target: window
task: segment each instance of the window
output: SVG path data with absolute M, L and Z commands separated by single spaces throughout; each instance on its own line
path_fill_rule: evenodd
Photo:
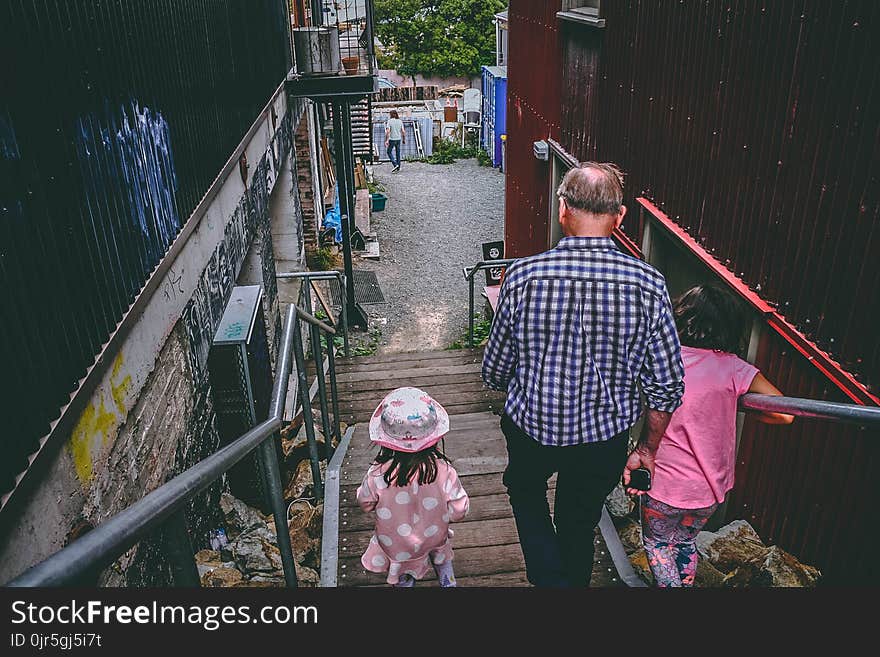
M 599 28 L 605 27 L 605 22 L 604 18 L 600 18 L 600 6 L 601 0 L 563 0 L 562 11 L 557 13 L 557 17 L 561 19 L 584 24 Z

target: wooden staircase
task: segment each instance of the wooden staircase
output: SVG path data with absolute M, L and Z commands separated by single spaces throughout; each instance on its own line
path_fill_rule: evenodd
M 367 422 L 384 395 L 397 387 L 410 386 L 421 388 L 433 396 L 450 414 L 450 430 L 440 447 L 451 459 L 471 500 L 470 511 L 464 521 L 453 524 L 456 579 L 459 586 L 528 586 L 516 528 L 502 479 L 507 460 L 505 440 L 498 424 L 505 394 L 485 389 L 480 376 L 482 349 L 469 349 L 434 352 L 403 353 L 341 359 L 337 368 L 341 419 L 356 427 L 340 471 L 337 586 L 386 586 L 383 576 L 366 571 L 359 562 L 372 534 L 373 518 L 358 508 L 355 492 L 377 451 L 370 443 Z M 612 580 L 613 563 L 597 530 L 597 546 L 593 585 L 610 586 L 623 585 Z M 416 586 L 437 586 L 436 577 L 432 575 Z M 552 508 L 555 477 L 549 483 L 548 497 Z
M 337 374 L 341 419 L 350 425 L 367 421 L 385 394 L 398 387 L 411 386 L 426 390 L 452 415 L 497 411 L 500 413 L 505 395 L 485 388 L 480 377 L 482 350 L 466 349 L 431 352 L 417 352 L 358 357 L 340 360 L 337 364 Z

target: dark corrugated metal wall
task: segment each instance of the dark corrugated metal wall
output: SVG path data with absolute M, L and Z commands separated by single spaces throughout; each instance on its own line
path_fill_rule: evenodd
M 3 396 L 0 492 L 6 491 L 64 404 L 194 208 L 289 69 L 289 27 L 284 3 L 262 0 L 245 3 L 223 0 L 178 3 L 161 0 L 134 2 L 89 0 L 17 1 L 0 5 L 0 52 L 3 60 L 0 105 L 0 315 L 4 330 L 0 359 L 12 390 Z
M 560 76 L 557 12 L 561 6 L 561 0 L 534 2 L 530 0 L 512 0 L 509 7 L 511 48 L 508 71 L 507 160 L 505 219 L 505 249 L 509 258 L 529 255 L 544 249 L 547 235 L 550 174 L 548 165 L 533 157 L 533 141 L 558 135 L 560 110 L 559 99 Z
M 511 44 L 506 233 L 515 256 L 545 249 L 549 168 L 532 157 L 531 140 L 553 136 L 577 158 L 618 162 L 627 172 L 627 204 L 636 213 L 635 196 L 647 196 L 797 326 L 876 392 L 880 379 L 880 343 L 877 339 L 880 227 L 880 41 L 870 39 L 880 24 L 880 4 L 863 1 L 830 3 L 813 0 L 757 1 L 634 0 L 603 3 L 604 31 L 555 19 L 553 10 L 513 0 L 510 13 Z M 789 427 L 772 427 L 748 420 L 743 434 L 735 488 L 726 519 L 745 518 L 754 524 L 761 536 L 821 568 L 830 582 L 878 581 L 871 506 L 880 457 L 878 432 L 801 418 Z M 849 402 L 803 357 L 768 327 L 756 363 L 787 394 Z M 549 117 L 556 105 L 561 128 L 517 108 L 536 106 Z M 627 232 L 639 241 L 640 223 L 633 217 L 623 223 Z M 558 51 L 535 52 L 542 39 L 558 45 Z

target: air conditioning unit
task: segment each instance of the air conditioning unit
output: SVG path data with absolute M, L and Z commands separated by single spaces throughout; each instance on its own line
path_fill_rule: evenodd
M 549 156 L 550 150 L 548 142 L 543 140 L 533 142 L 534 155 L 536 159 L 544 161 L 549 161 Z
M 337 75 L 343 70 L 343 64 L 340 53 L 339 32 L 337 25 L 329 26 L 293 28 L 294 55 L 298 74 L 303 76 L 310 77 Z
M 208 361 L 209 376 L 221 447 L 228 445 L 268 417 L 273 382 L 269 349 L 262 309 L 262 287 L 256 286 L 235 286 L 214 337 Z M 261 463 L 256 451 L 252 453 L 230 469 L 227 476 L 230 491 L 234 496 L 266 513 L 270 512 L 265 489 Z M 276 448 L 280 459 L 282 455 L 280 436 L 275 436 Z

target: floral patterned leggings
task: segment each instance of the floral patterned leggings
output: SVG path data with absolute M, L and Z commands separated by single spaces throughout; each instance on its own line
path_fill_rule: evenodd
M 646 495 L 642 495 L 640 507 L 643 541 L 650 567 L 658 587 L 693 587 L 698 558 L 695 542 L 697 536 L 717 507 L 717 504 L 698 509 L 682 509 L 665 504 Z

